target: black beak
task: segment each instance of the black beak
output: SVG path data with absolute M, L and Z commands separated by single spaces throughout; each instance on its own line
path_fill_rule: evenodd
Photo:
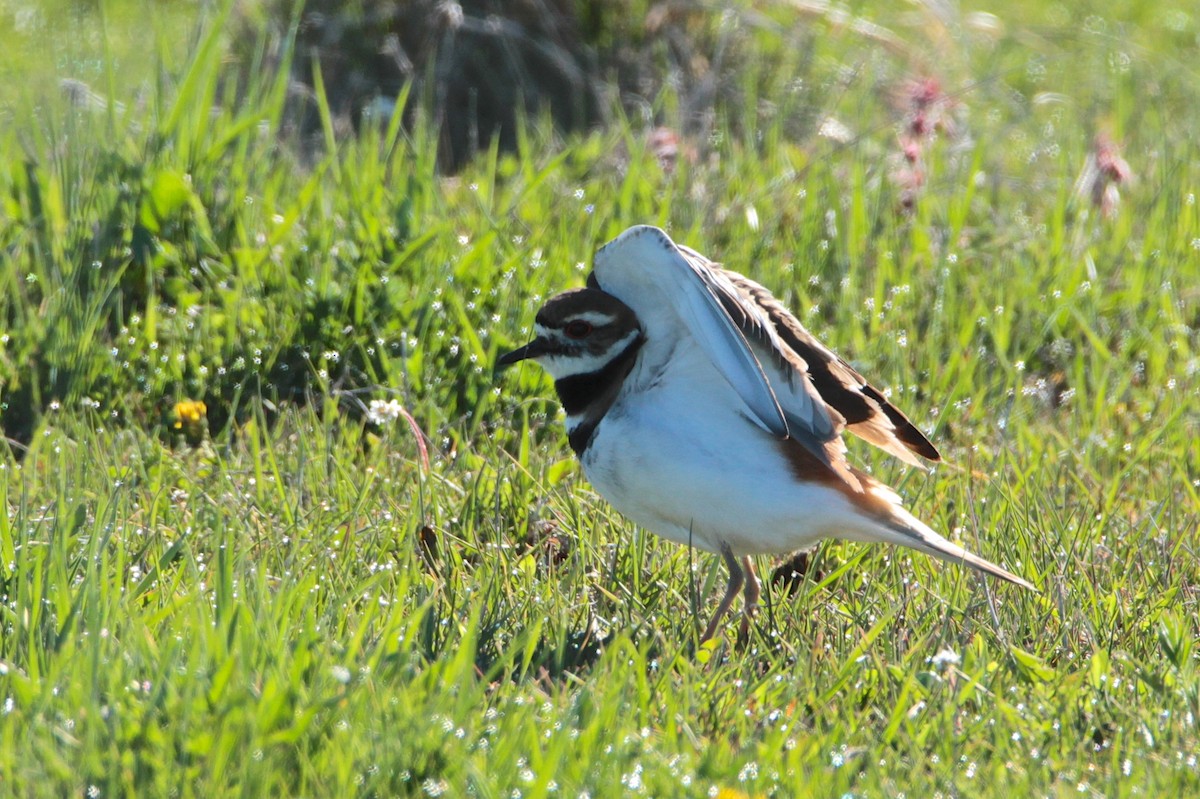
M 548 353 L 548 341 L 543 338 L 537 338 L 523 346 L 500 356 L 497 360 L 497 367 L 505 367 L 526 359 L 535 358 Z

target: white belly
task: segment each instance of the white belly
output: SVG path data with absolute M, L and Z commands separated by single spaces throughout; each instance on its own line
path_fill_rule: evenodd
M 734 402 L 711 384 L 692 390 L 676 381 L 665 380 L 649 390 L 625 396 L 614 405 L 599 426 L 582 462 L 589 481 L 617 510 L 650 531 L 670 540 L 716 553 L 724 543 L 737 555 L 786 553 L 805 548 L 825 537 L 855 537 L 868 522 L 841 493 L 831 487 L 796 481 L 775 439 L 734 410 Z

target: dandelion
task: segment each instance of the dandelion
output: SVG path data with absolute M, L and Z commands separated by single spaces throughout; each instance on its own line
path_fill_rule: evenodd
M 186 425 L 191 425 L 198 424 L 206 414 L 207 410 L 206 404 L 202 401 L 185 400 L 177 403 L 174 408 L 174 412 L 176 419 L 174 426 L 177 429 L 182 429 Z
M 204 438 L 207 407 L 203 401 L 195 400 L 184 400 L 175 404 L 172 415 L 174 429 L 179 430 L 190 443 L 197 444 Z

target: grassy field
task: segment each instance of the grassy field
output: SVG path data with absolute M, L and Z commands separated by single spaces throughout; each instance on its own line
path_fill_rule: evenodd
M 616 114 L 610 129 L 566 139 L 531 119 L 515 155 L 488 151 L 454 178 L 436 175 L 433 133 L 386 122 L 340 138 L 327 115 L 318 147 L 279 136 L 288 82 L 266 69 L 239 79 L 222 10 L 205 4 L 23 2 L 0 3 L 0 423 L 9 442 L 0 462 L 0 791 L 13 797 L 221 796 L 735 797 L 1200 796 L 1200 208 L 1200 16 L 1185 3 L 1005 0 L 983 8 L 859 1 L 836 12 L 778 2 L 727 5 L 725 40 L 743 56 L 737 73 L 716 75 L 742 102 L 716 106 L 697 129 L 671 93 L 648 101 L 656 124 L 689 130 L 674 169 L 660 161 L 642 119 Z M 550 382 L 533 366 L 494 375 L 495 355 L 526 340 L 540 299 L 583 282 L 594 249 L 632 223 L 649 223 L 776 290 L 809 327 L 894 397 L 949 461 L 924 475 L 856 444 L 851 455 L 899 488 L 915 514 L 1040 586 L 1029 594 L 904 551 L 831 543 L 797 591 L 771 590 L 748 647 L 693 648 L 725 577 L 718 561 L 636 530 L 587 487 L 565 443 Z M 368 419 L 371 402 L 393 401 L 391 418 Z

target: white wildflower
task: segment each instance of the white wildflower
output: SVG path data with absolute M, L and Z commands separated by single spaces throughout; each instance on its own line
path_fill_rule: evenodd
M 945 648 L 940 651 L 931 658 L 931 662 L 934 667 L 940 671 L 946 669 L 951 666 L 958 666 L 961 662 L 961 656 L 949 648 Z
M 367 417 L 372 424 L 381 425 L 393 422 L 403 415 L 403 406 L 396 400 L 377 400 L 370 401 Z

